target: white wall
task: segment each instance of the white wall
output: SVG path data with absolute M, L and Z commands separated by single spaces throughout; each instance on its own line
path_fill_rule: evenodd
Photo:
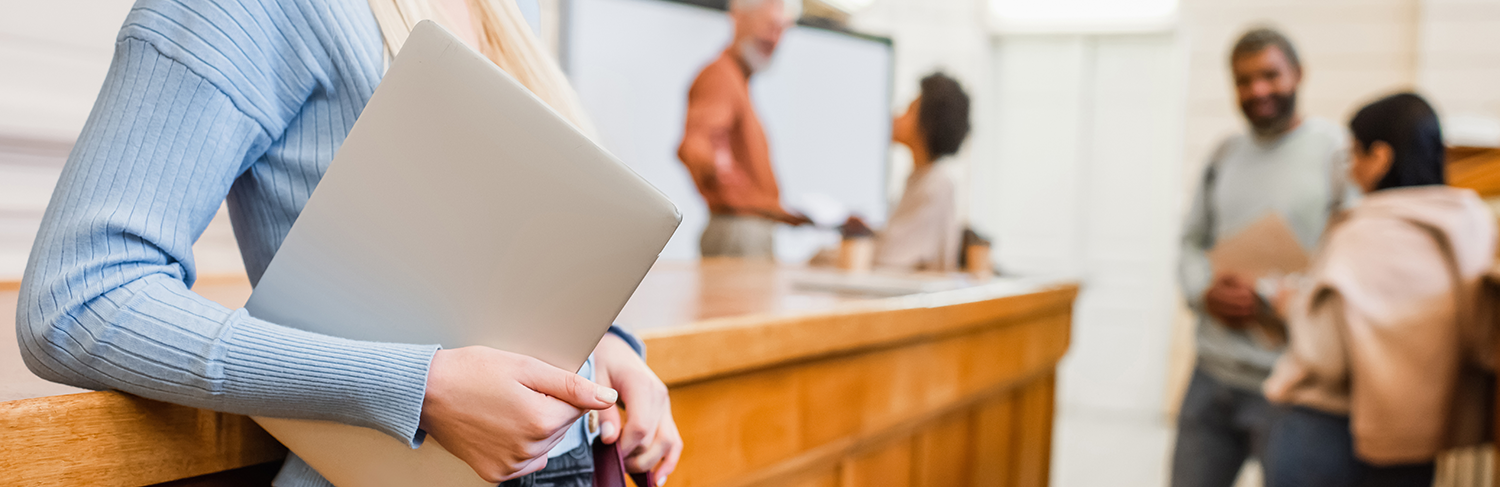
M 89 113 L 111 59 L 115 36 L 133 1 L 128 0 L 53 0 L 45 1 L 11 1 L 0 3 L 0 94 L 0 281 L 19 280 L 45 208 L 68 153 Z M 242 264 L 223 208 L 194 248 L 201 275 L 244 273 Z
M 1161 420 L 1176 294 L 1173 276 L 1181 171 L 1186 55 L 1173 32 L 1138 35 L 995 35 L 987 22 L 985 0 L 880 0 L 851 19 L 857 28 L 892 37 L 896 48 L 896 104 L 915 96 L 919 77 L 939 67 L 959 78 L 973 95 L 975 130 L 958 162 L 967 173 L 967 200 L 972 223 L 998 241 L 998 260 L 1004 271 L 1019 274 L 1071 274 L 1081 277 L 1086 287 L 1077 304 L 1073 344 L 1059 374 L 1059 428 L 1054 450 L 1054 485 L 1161 485 L 1168 436 Z
M 1424 0 L 1421 5 L 1416 66 L 1416 83 L 1445 116 L 1445 134 L 1453 143 L 1476 145 L 1500 145 L 1500 80 L 1500 0 Z
M 985 2 L 977 0 L 886 0 L 856 14 L 854 26 L 893 37 L 897 50 L 897 100 L 915 95 L 917 78 L 938 67 L 957 75 L 974 97 L 976 127 L 964 159 L 972 174 L 968 181 L 973 222 L 997 238 L 1000 264 L 1005 270 L 1021 274 L 1066 273 L 1084 276 L 1089 288 L 1080 304 L 1077 342 L 1063 375 L 1062 403 L 1157 412 L 1164 374 L 1166 327 L 1171 321 L 1173 242 L 1180 170 L 1182 62 L 1173 34 L 1125 35 L 991 36 L 984 18 Z M 1136 350 L 1126 362 L 1090 362 L 1093 346 Z
M 1059 373 L 1059 433 L 1054 481 L 1059 485 L 1100 485 L 1114 478 L 1132 478 L 1132 485 L 1148 485 L 1160 477 L 1165 446 L 1160 425 L 1176 299 L 1174 280 L 1177 200 L 1181 162 L 1183 60 L 1172 33 L 1145 35 L 1011 36 L 997 40 L 995 110 L 1001 123 L 994 135 L 999 150 L 992 162 L 998 175 L 989 188 L 997 193 L 1001 265 L 1018 272 L 1066 272 L 1080 276 L 1086 286 L 1077 303 L 1072 347 Z M 1145 447 L 1152 452 L 1130 456 L 1092 455 L 1091 450 L 1122 451 Z

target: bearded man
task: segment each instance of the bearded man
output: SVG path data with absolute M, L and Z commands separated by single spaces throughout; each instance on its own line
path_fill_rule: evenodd
M 774 259 L 774 232 L 778 223 L 797 225 L 809 223 L 809 219 L 783 209 L 765 134 L 750 99 L 749 77 L 768 66 L 784 32 L 799 16 L 801 0 L 730 0 L 728 10 L 735 26 L 731 45 L 700 73 L 690 88 L 684 134 L 678 153 L 710 210 L 710 219 L 699 242 L 702 257 L 734 257 L 765 260 Z
M 1271 29 L 1255 29 L 1243 35 L 1231 51 L 1230 63 L 1240 108 L 1250 128 L 1223 141 L 1208 162 L 1182 235 L 1179 276 L 1185 299 L 1197 318 L 1196 340 L 1198 360 L 1180 411 L 1171 485 L 1175 487 L 1231 487 L 1248 457 L 1263 457 L 1263 447 L 1275 412 L 1261 393 L 1261 386 L 1281 351 L 1281 345 L 1253 324 L 1267 297 L 1257 295 L 1255 278 L 1214 269 L 1205 254 L 1218 240 L 1229 237 L 1268 214 L 1275 211 L 1287 221 L 1303 247 L 1314 249 L 1329 218 L 1349 199 L 1349 185 L 1344 183 L 1348 144 L 1344 131 L 1333 122 L 1299 115 L 1295 97 L 1304 72 L 1293 45 L 1283 34 Z

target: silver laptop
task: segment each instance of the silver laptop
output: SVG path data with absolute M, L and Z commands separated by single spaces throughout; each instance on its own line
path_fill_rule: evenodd
M 679 211 L 665 196 L 592 141 L 489 60 L 433 22 L 422 22 L 414 29 L 245 305 L 256 318 L 313 332 L 359 340 L 442 345 L 446 348 L 481 345 L 532 356 L 565 370 L 578 371 L 653 263 L 681 220 Z M 332 482 L 341 486 L 488 485 L 472 469 L 430 439 L 418 450 L 374 430 L 319 421 L 255 418 L 262 426 Z

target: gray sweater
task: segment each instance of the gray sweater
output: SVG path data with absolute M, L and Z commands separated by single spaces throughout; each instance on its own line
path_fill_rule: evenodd
M 1214 153 L 1205 170 L 1186 222 L 1181 243 L 1179 275 L 1186 301 L 1197 317 L 1196 341 L 1199 367 L 1212 377 L 1234 387 L 1257 392 L 1282 351 L 1265 347 L 1243 331 L 1230 329 L 1207 314 L 1202 299 L 1215 274 L 1205 254 L 1219 239 L 1229 237 L 1273 210 L 1286 219 L 1302 245 L 1310 252 L 1316 247 L 1332 210 L 1339 201 L 1349 202 L 1352 186 L 1343 182 L 1346 176 L 1348 138 L 1342 128 L 1324 119 L 1308 118 L 1292 131 L 1274 140 L 1262 140 L 1246 133 L 1226 139 Z M 1334 198 L 1335 192 L 1345 192 L 1344 197 Z

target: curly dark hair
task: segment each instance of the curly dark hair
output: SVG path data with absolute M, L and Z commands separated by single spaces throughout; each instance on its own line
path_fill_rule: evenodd
M 918 118 L 918 123 L 925 138 L 931 157 L 936 159 L 956 153 L 962 145 L 971 129 L 970 120 L 970 98 L 957 81 L 942 73 L 934 73 L 922 79 L 920 85 L 921 89 Z

